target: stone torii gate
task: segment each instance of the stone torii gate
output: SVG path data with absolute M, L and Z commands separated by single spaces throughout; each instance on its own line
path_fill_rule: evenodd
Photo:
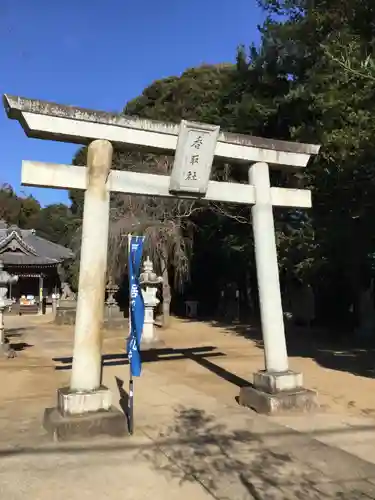
M 24 161 L 22 165 L 22 184 L 64 189 L 81 189 L 85 191 L 78 301 L 75 331 L 72 373 L 70 387 L 58 390 L 58 407 L 46 413 L 45 424 L 58 437 L 64 437 L 78 426 L 80 431 L 122 433 L 124 419 L 112 408 L 110 391 L 101 385 L 101 327 L 103 316 L 109 216 L 109 196 L 111 191 L 137 195 L 191 198 L 252 205 L 252 214 L 265 362 L 265 369 L 254 374 L 253 384 L 241 389 L 239 400 L 241 404 L 266 413 L 293 407 L 308 408 L 315 405 L 315 392 L 303 389 L 302 374 L 289 371 L 280 289 L 273 215 L 273 206 L 311 208 L 311 191 L 270 187 L 269 164 L 276 168 L 298 169 L 306 167 L 311 155 L 317 155 L 320 146 L 280 141 L 223 132 L 217 126 L 183 121 L 179 125 L 62 105 L 48 102 L 5 95 L 4 105 L 9 118 L 18 120 L 29 137 L 88 145 L 87 168 L 65 165 Z M 162 153 L 176 151 L 171 177 L 167 176 L 111 170 L 113 145 Z M 214 157 L 249 166 L 249 185 L 209 181 Z M 81 417 L 77 425 L 76 415 Z

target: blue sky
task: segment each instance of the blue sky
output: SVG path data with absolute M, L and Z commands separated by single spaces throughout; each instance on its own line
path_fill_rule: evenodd
M 255 0 L 237 0 L 233 2 L 221 2 L 217 0 L 137 0 L 65 0 L 61 2 L 48 0 L 0 0 L 0 92 L 108 111 L 120 111 L 126 102 L 140 94 L 144 88 L 155 80 L 172 75 L 179 75 L 187 68 L 206 63 L 233 62 L 237 45 L 260 41 L 256 26 L 264 21 L 264 17 Z M 20 186 L 21 159 L 69 164 L 78 146 L 27 138 L 17 121 L 8 120 L 1 104 L 0 111 L 0 183 L 9 182 L 18 193 L 32 194 L 43 204 L 69 201 L 65 191 L 42 188 L 28 188 Z

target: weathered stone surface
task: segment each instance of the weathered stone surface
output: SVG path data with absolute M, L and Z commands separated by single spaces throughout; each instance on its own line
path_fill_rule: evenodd
M 250 408 L 261 414 L 275 414 L 288 411 L 295 411 L 306 412 L 316 410 L 318 407 L 316 392 L 302 388 L 291 391 L 279 391 L 281 392 L 271 394 L 260 390 L 252 386 L 249 386 L 240 388 L 239 404 Z
M 159 339 L 156 339 L 152 341 L 142 341 L 140 346 L 141 350 L 142 351 L 146 351 L 150 350 L 161 349 L 165 347 L 166 345 L 164 341 Z
M 77 305 L 77 300 L 73 299 L 60 299 L 58 303 L 58 308 L 67 309 L 76 309 Z
M 115 306 L 110 308 L 106 307 L 105 308 L 104 320 L 103 327 L 106 329 L 119 329 L 128 327 L 128 317 L 125 317 L 124 311 L 121 310 L 119 306 Z
M 5 110 L 9 118 L 18 120 L 23 118 L 23 112 L 37 114 L 41 116 L 65 118 L 69 126 L 69 120 L 78 120 L 108 127 L 113 126 L 140 131 L 150 134 L 155 133 L 178 137 L 180 129 L 178 125 L 170 123 L 106 112 L 59 104 L 41 100 L 31 99 L 5 94 L 3 100 Z M 265 149 L 273 151 L 312 155 L 318 154 L 321 146 L 245 135 L 222 131 L 219 135 L 219 142 L 251 148 Z M 39 139 L 43 131 L 42 137 L 55 139 L 55 135 L 52 130 L 48 133 L 42 129 L 36 130 L 28 130 L 30 138 L 34 132 Z M 64 137 L 65 142 L 75 142 L 72 131 L 66 133 L 62 132 L 58 134 L 60 138 Z M 153 140 L 153 146 L 148 145 L 148 150 L 163 149 L 162 146 L 156 146 Z M 128 141 L 126 147 L 132 146 L 132 142 Z M 90 137 L 87 143 L 94 138 Z
M 76 305 L 75 303 L 75 307 L 59 307 L 57 308 L 54 322 L 58 325 L 73 325 L 75 324 L 76 312 Z
M 57 408 L 47 408 L 45 411 L 43 424 L 48 433 L 57 441 L 66 441 L 77 440 L 83 438 L 90 438 L 96 436 L 114 436 L 119 437 L 124 436 L 128 433 L 127 428 L 127 422 L 123 413 L 115 407 L 112 407 L 107 411 L 90 412 L 83 415 L 67 415 L 63 416 Z
M 112 395 L 108 388 L 103 386 L 96 390 L 88 392 L 83 392 L 73 391 L 68 387 L 58 389 L 58 409 L 63 416 L 70 415 L 78 415 L 91 412 L 102 411 L 108 411 L 112 404 Z
M 119 329 L 124 329 L 128 328 L 128 318 L 120 317 L 116 318 L 113 318 L 109 320 L 105 320 L 103 323 L 103 328 L 106 329 L 110 330 Z
M 303 388 L 303 378 L 301 373 L 297 373 L 290 370 L 283 372 L 269 372 L 262 370 L 254 374 L 253 385 L 259 390 L 263 391 L 267 393 L 273 394 L 277 393 L 281 391 L 292 391 Z
M 110 316 L 106 313 L 104 317 L 104 321 L 103 324 L 104 328 L 110 329 L 125 328 L 128 324 L 128 318 L 124 317 L 124 312 L 117 308 L 113 308 Z M 76 318 L 76 303 L 74 302 L 72 306 L 68 307 L 63 306 L 57 308 L 54 322 L 58 325 L 74 325 Z

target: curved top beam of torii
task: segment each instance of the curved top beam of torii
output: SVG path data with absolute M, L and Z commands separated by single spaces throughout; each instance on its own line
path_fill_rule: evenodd
M 105 139 L 118 146 L 124 145 L 150 151 L 172 151 L 176 150 L 180 128 L 178 124 L 174 124 L 118 114 L 63 105 L 50 102 L 4 94 L 3 101 L 8 117 L 19 121 L 28 137 L 83 144 L 87 144 L 96 139 Z M 306 166 L 311 155 L 317 155 L 321 146 L 269 139 L 220 131 L 215 149 L 214 156 L 234 162 L 246 163 L 253 162 L 265 162 L 278 166 L 285 166 L 297 168 Z

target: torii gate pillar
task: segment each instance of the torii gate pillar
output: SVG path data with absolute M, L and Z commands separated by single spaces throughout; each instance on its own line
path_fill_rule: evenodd
M 252 223 L 254 235 L 255 254 L 258 286 L 262 334 L 264 345 L 265 369 L 254 374 L 253 385 L 240 388 L 239 402 L 242 406 L 247 406 L 261 413 L 271 414 L 291 409 L 310 410 L 317 406 L 316 392 L 303 388 L 303 378 L 301 373 L 294 372 L 289 369 L 280 286 L 272 202 L 269 171 L 267 163 L 256 163 L 249 168 L 249 181 L 255 188 L 255 203 L 252 208 Z

